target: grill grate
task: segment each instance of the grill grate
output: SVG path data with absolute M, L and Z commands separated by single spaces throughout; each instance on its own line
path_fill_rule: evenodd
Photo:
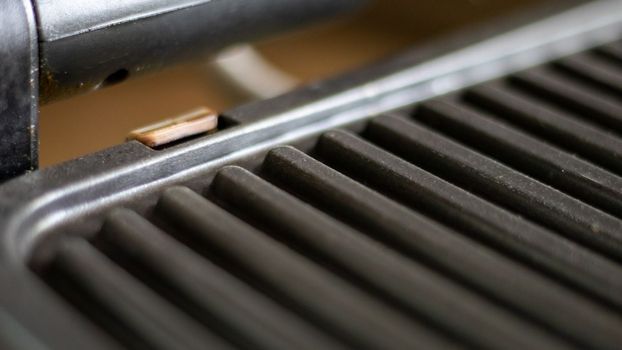
M 95 238 L 60 237 L 55 254 L 37 271 L 50 285 L 121 344 L 132 348 L 205 348 L 318 349 L 357 348 L 382 349 L 475 347 L 480 348 L 618 348 L 622 341 L 622 73 L 621 43 L 615 43 L 424 103 L 411 110 L 374 117 L 364 125 L 329 131 L 300 143 L 299 149 L 286 145 L 255 156 L 254 166 L 225 166 L 191 187 L 169 187 L 146 213 L 120 208 L 108 214 Z

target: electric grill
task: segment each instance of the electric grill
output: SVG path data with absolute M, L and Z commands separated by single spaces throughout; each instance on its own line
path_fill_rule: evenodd
M 0 280 L 0 343 L 6 348 L 142 348 L 175 349 L 235 348 L 288 349 L 351 348 L 382 349 L 440 348 L 537 349 L 570 348 L 619 349 L 622 345 L 622 45 L 622 3 L 615 1 L 592 1 L 547 11 L 512 22 L 504 32 L 486 30 L 418 48 L 395 58 L 331 80 L 318 82 L 278 97 L 237 107 L 220 115 L 218 132 L 153 149 L 134 140 L 60 165 L 20 176 L 0 186 Z

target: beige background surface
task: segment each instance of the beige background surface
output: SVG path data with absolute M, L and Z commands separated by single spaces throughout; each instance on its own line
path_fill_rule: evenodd
M 324 78 L 362 65 L 399 51 L 411 45 L 431 40 L 452 31 L 465 30 L 472 25 L 501 14 L 510 12 L 538 1 L 536 0 L 379 0 L 368 7 L 354 15 L 259 43 L 260 51 L 279 67 L 305 81 Z M 41 163 L 43 167 L 111 146 L 121 142 L 130 130 L 202 105 L 222 110 L 236 103 L 210 74 L 203 63 L 193 63 L 174 67 L 152 75 L 135 79 L 114 87 L 45 106 L 41 109 Z

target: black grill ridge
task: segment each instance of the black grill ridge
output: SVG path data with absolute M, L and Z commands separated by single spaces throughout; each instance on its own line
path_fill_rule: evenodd
M 166 189 L 146 214 L 119 208 L 107 214 L 102 230 L 92 239 L 61 236 L 54 256 L 37 271 L 60 294 L 125 347 L 192 348 L 211 343 L 214 348 L 356 348 L 379 349 L 430 348 L 577 348 L 618 349 L 622 343 L 622 116 L 622 59 L 619 42 L 426 102 L 414 108 L 372 118 L 363 128 L 332 130 L 304 142 L 315 147 L 279 147 L 257 156 L 256 167 L 226 166 L 214 172 L 198 185 Z

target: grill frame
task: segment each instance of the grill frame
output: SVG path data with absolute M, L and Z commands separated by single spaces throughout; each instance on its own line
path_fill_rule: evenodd
M 622 6 L 613 2 L 599 1 L 483 41 L 459 50 L 451 46 L 443 51 L 417 50 L 371 68 L 329 81 L 317 83 L 281 97 L 240 107 L 226 113 L 224 117 L 233 127 L 216 134 L 158 151 L 151 150 L 136 142 L 131 142 L 14 180 L 0 187 L 0 257 L 9 267 L 11 275 L 26 286 L 34 285 L 43 294 L 52 294 L 27 267 L 36 246 L 45 247 L 44 241 L 54 239 L 55 233 L 70 227 L 69 234 L 88 232 L 96 233 L 102 220 L 91 220 L 113 207 L 125 206 L 144 213 L 153 205 L 162 189 L 180 183 L 199 189 L 210 181 L 216 170 L 224 165 L 239 164 L 249 168 L 255 167 L 269 149 L 279 145 L 292 144 L 307 150 L 310 146 L 306 140 L 333 128 L 346 126 L 356 131 L 360 130 L 360 123 L 375 115 L 395 110 L 435 97 L 452 92 L 607 43 L 622 34 Z M 584 21 L 581 28 L 568 28 L 568 32 L 553 38 L 540 36 L 543 42 L 534 44 L 533 33 L 548 33 L 550 29 L 585 16 L 585 11 L 591 12 L 595 22 Z M 72 311 L 59 309 L 54 312 L 55 317 L 78 320 Z M 508 53 L 502 49 L 511 41 L 516 50 Z M 36 259 L 45 260 L 47 251 L 37 251 Z M 48 296 L 50 303 L 58 303 L 57 296 Z M 84 335 L 76 337 L 76 342 L 88 337 Z M 33 311 L 21 310 L 23 316 Z

